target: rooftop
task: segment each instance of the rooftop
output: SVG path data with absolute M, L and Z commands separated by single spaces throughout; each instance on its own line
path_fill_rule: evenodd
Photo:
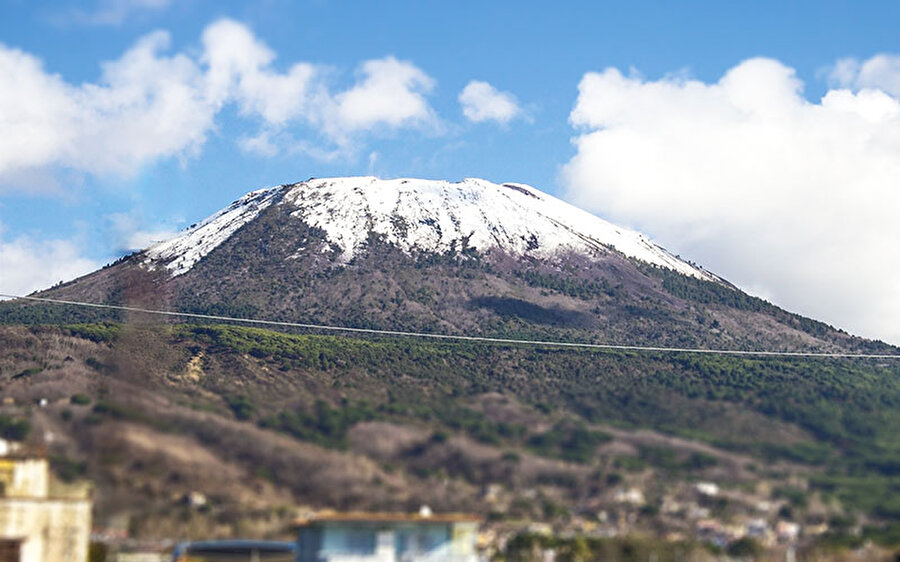
M 471 522 L 476 523 L 481 521 L 480 517 L 474 514 L 456 513 L 445 513 L 435 514 L 428 512 L 409 513 L 397 512 L 367 512 L 359 511 L 341 512 L 328 510 L 315 513 L 306 517 L 300 517 L 294 521 L 294 527 L 303 527 L 324 522 L 337 522 L 372 523 L 391 522 L 403 523 L 407 522 L 422 523 L 452 523 Z

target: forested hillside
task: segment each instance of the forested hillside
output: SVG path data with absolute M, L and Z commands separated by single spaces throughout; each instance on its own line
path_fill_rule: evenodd
M 439 509 L 471 509 L 501 521 L 522 518 L 549 520 L 590 514 L 610 504 L 610 496 L 625 484 L 640 485 L 649 503 L 640 521 L 651 529 L 665 497 L 699 478 L 757 497 L 760 483 L 767 483 L 766 499 L 788 508 L 794 520 L 837 521 L 846 529 L 861 524 L 873 538 L 895 533 L 900 510 L 897 474 L 900 467 L 900 365 L 891 361 L 789 358 L 739 358 L 690 354 L 634 353 L 504 345 L 296 335 L 225 325 L 126 325 L 105 323 L 3 328 L 0 364 L 4 395 L 17 400 L 3 409 L 6 431 L 21 432 L 23 420 L 31 426 L 29 439 L 40 439 L 47 429 L 63 436 L 50 444 L 58 471 L 66 477 L 86 476 L 98 483 L 100 519 L 125 511 L 149 531 L 185 515 L 171 498 L 197 488 L 216 498 L 214 511 L 189 516 L 214 520 L 252 512 L 268 497 L 278 505 L 294 504 L 327 507 L 414 508 L 425 502 Z M 226 466 L 210 481 L 204 462 Z M 494 485 L 501 487 L 488 502 L 483 490 Z M 33 406 L 42 397 L 50 402 L 45 408 Z M 255 505 L 247 497 L 263 490 Z M 739 508 L 726 502 L 720 513 Z

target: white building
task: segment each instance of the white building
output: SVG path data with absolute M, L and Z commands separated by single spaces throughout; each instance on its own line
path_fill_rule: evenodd
M 323 513 L 298 521 L 298 547 L 297 562 L 476 562 L 477 558 L 475 547 L 479 522 L 477 517 L 460 514 L 434 514 L 424 510 L 418 514 L 349 512 L 345 513 L 329 512 Z
M 88 549 L 91 524 L 91 501 L 84 492 L 78 497 L 55 497 L 51 495 L 48 464 L 45 458 L 19 454 L 4 443 L 7 455 L 0 458 L 0 560 L 15 562 L 85 562 L 88 557 Z

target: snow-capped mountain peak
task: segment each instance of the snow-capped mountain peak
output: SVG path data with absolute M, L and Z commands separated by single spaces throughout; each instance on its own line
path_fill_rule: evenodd
M 226 240 L 240 228 L 257 217 L 262 210 L 271 205 L 283 188 L 277 187 L 251 192 L 201 222 L 190 227 L 171 239 L 157 243 L 146 250 L 144 264 L 153 267 L 162 262 L 174 277 L 188 272 L 200 260 Z
M 440 253 L 466 247 L 485 252 L 497 249 L 516 255 L 549 258 L 556 254 L 573 252 L 594 256 L 615 250 L 628 257 L 704 279 L 717 279 L 714 275 L 677 258 L 639 233 L 612 224 L 530 186 L 516 183 L 495 184 L 477 177 L 458 182 L 404 178 L 385 180 L 369 176 L 319 179 L 252 192 L 221 211 L 170 240 L 157 244 L 147 250 L 145 263 L 150 266 L 164 265 L 174 275 L 182 274 L 272 204 L 282 205 L 290 215 L 324 231 L 330 246 L 340 250 L 340 262 L 346 262 L 364 248 L 372 232 L 406 252 L 422 251 Z

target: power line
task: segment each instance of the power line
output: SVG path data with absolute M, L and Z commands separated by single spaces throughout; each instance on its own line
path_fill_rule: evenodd
M 335 332 L 358 333 L 377 335 L 456 341 L 476 342 L 548 347 L 560 347 L 616 351 L 671 353 L 693 353 L 698 354 L 767 357 L 822 358 L 886 359 L 900 359 L 900 354 L 853 353 L 802 352 L 759 350 L 737 350 L 593 343 L 518 339 L 481 336 L 473 336 L 365 328 L 269 320 L 151 309 L 39 297 L 14 295 L 0 293 L 0 297 L 49 303 L 174 317 L 198 319 Z

